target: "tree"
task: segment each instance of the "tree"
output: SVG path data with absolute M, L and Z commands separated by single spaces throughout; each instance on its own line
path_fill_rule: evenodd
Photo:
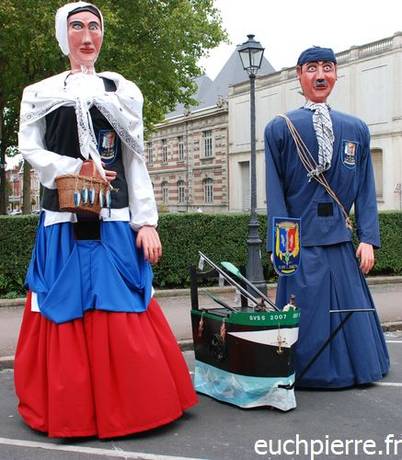
M 192 94 L 195 90 L 193 79 L 201 73 L 197 61 L 226 37 L 218 10 L 213 5 L 213 0 L 99 0 L 95 2 L 102 11 L 105 21 L 105 35 L 103 48 L 97 66 L 97 71 L 112 70 L 119 72 L 139 86 L 144 94 L 144 118 L 146 127 L 150 128 L 178 103 L 192 105 Z M 1 0 L 0 5 L 0 164 L 5 165 L 5 152 L 8 147 L 16 144 L 20 98 L 24 87 L 68 68 L 68 61 L 63 56 L 54 37 L 54 15 L 57 8 L 66 2 L 58 0 L 48 0 L 42 3 L 35 0 Z M 2 166 L 0 173 L 0 213 L 5 213 L 5 170 Z

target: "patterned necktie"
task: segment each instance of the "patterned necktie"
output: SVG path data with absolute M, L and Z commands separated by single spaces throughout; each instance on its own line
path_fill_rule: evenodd
M 308 100 L 303 107 L 312 111 L 313 111 L 313 125 L 317 140 L 319 149 L 318 152 L 318 164 L 316 169 L 309 173 L 309 176 L 317 175 L 330 168 L 332 159 L 334 138 L 332 122 L 329 113 L 329 106 L 325 103 L 314 103 Z

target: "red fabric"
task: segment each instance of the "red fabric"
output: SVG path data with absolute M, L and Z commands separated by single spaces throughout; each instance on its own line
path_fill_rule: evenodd
M 51 437 L 97 436 L 101 438 L 115 437 L 146 430 L 168 423 L 181 416 L 183 411 L 197 402 L 188 369 L 171 330 L 156 300 L 152 299 L 147 311 L 142 313 L 119 313 L 94 310 L 86 313 L 84 318 L 58 325 L 46 319 L 39 313 L 31 312 L 31 297 L 28 293 L 15 359 L 15 383 L 19 404 L 18 409 L 23 419 L 31 428 L 45 432 Z

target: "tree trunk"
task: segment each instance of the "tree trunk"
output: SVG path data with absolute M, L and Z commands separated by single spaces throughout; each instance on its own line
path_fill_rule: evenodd
M 23 202 L 22 213 L 25 214 L 31 214 L 32 210 L 31 195 L 31 168 L 30 164 L 26 161 L 24 161 L 23 168 Z

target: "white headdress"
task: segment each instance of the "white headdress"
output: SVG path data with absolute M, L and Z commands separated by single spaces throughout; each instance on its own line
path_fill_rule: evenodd
M 62 51 L 66 56 L 69 55 L 70 51 L 68 42 L 67 25 L 67 20 L 69 13 L 78 8 L 90 6 L 96 9 L 99 13 L 101 19 L 102 35 L 104 32 L 104 24 L 103 17 L 101 12 L 95 5 L 82 1 L 79 1 L 66 4 L 57 10 L 55 20 L 55 31 L 57 40 Z

